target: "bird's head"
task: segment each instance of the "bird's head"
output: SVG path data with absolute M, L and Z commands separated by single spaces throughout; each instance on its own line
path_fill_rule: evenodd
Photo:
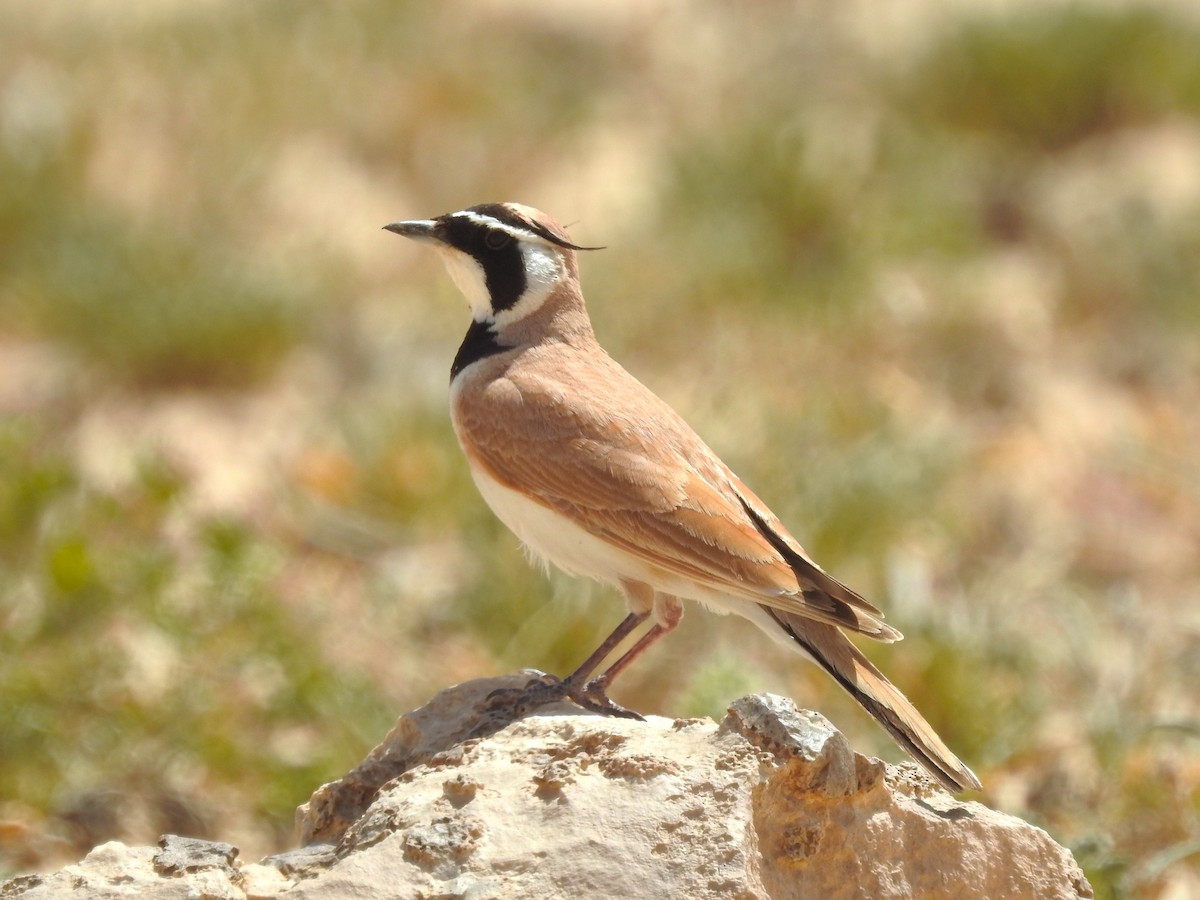
M 575 251 L 593 249 L 573 244 L 565 230 L 546 214 L 518 203 L 486 203 L 426 220 L 400 221 L 383 226 L 387 230 L 431 245 L 439 252 L 453 280 L 467 298 L 475 320 L 503 327 L 532 313 L 562 285 L 577 280 Z

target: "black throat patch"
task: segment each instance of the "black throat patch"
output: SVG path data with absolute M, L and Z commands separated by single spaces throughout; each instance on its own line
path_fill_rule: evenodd
M 478 360 L 512 349 L 499 343 L 497 336 L 488 322 L 473 320 L 458 350 L 451 367 L 451 382 L 464 369 L 472 363 Z

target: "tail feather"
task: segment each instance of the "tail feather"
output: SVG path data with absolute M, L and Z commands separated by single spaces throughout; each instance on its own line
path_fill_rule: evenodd
M 824 571 L 804 553 L 803 549 L 774 516 L 749 490 L 746 486 L 731 475 L 734 490 L 744 510 L 758 531 L 791 568 L 797 580 L 805 604 L 846 628 L 884 642 L 895 642 L 903 638 L 900 632 L 882 622 L 883 612 L 863 597 Z
M 952 791 L 981 790 L 981 784 L 971 770 L 954 755 L 912 704 L 861 652 L 837 627 L 767 608 L 767 612 L 796 642 L 804 651 L 826 671 L 874 718 L 884 727 L 898 744 L 945 786 Z

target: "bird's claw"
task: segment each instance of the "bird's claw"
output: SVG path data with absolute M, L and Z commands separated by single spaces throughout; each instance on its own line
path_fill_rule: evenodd
M 642 715 L 614 703 L 606 694 L 607 683 L 602 676 L 582 684 L 541 672 L 521 688 L 500 688 L 489 693 L 485 699 L 483 711 L 489 713 L 503 712 L 516 719 L 532 710 L 567 698 L 584 709 L 601 715 L 642 720 Z

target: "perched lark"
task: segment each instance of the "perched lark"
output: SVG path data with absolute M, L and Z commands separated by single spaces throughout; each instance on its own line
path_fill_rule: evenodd
M 481 205 L 428 220 L 403 221 L 384 226 L 390 231 L 432 245 L 469 302 L 473 318 L 452 365 L 450 397 L 453 425 L 479 491 L 495 513 L 535 555 L 574 575 L 586 576 L 618 588 L 631 610 L 610 637 L 567 679 L 548 679 L 530 688 L 612 714 L 635 715 L 611 702 L 604 691 L 616 676 L 681 619 L 683 598 L 749 619 L 777 641 L 817 662 L 917 760 L 951 790 L 979 789 L 978 779 L 946 746 L 920 714 L 844 634 L 845 630 L 890 643 L 902 635 L 881 621 L 881 611 L 816 565 L 768 507 L 735 475 L 674 410 L 614 361 L 595 339 L 580 287 L 576 251 L 582 250 L 550 216 L 515 203 Z M 651 628 L 598 677 L 591 677 L 617 645 L 651 617 Z

